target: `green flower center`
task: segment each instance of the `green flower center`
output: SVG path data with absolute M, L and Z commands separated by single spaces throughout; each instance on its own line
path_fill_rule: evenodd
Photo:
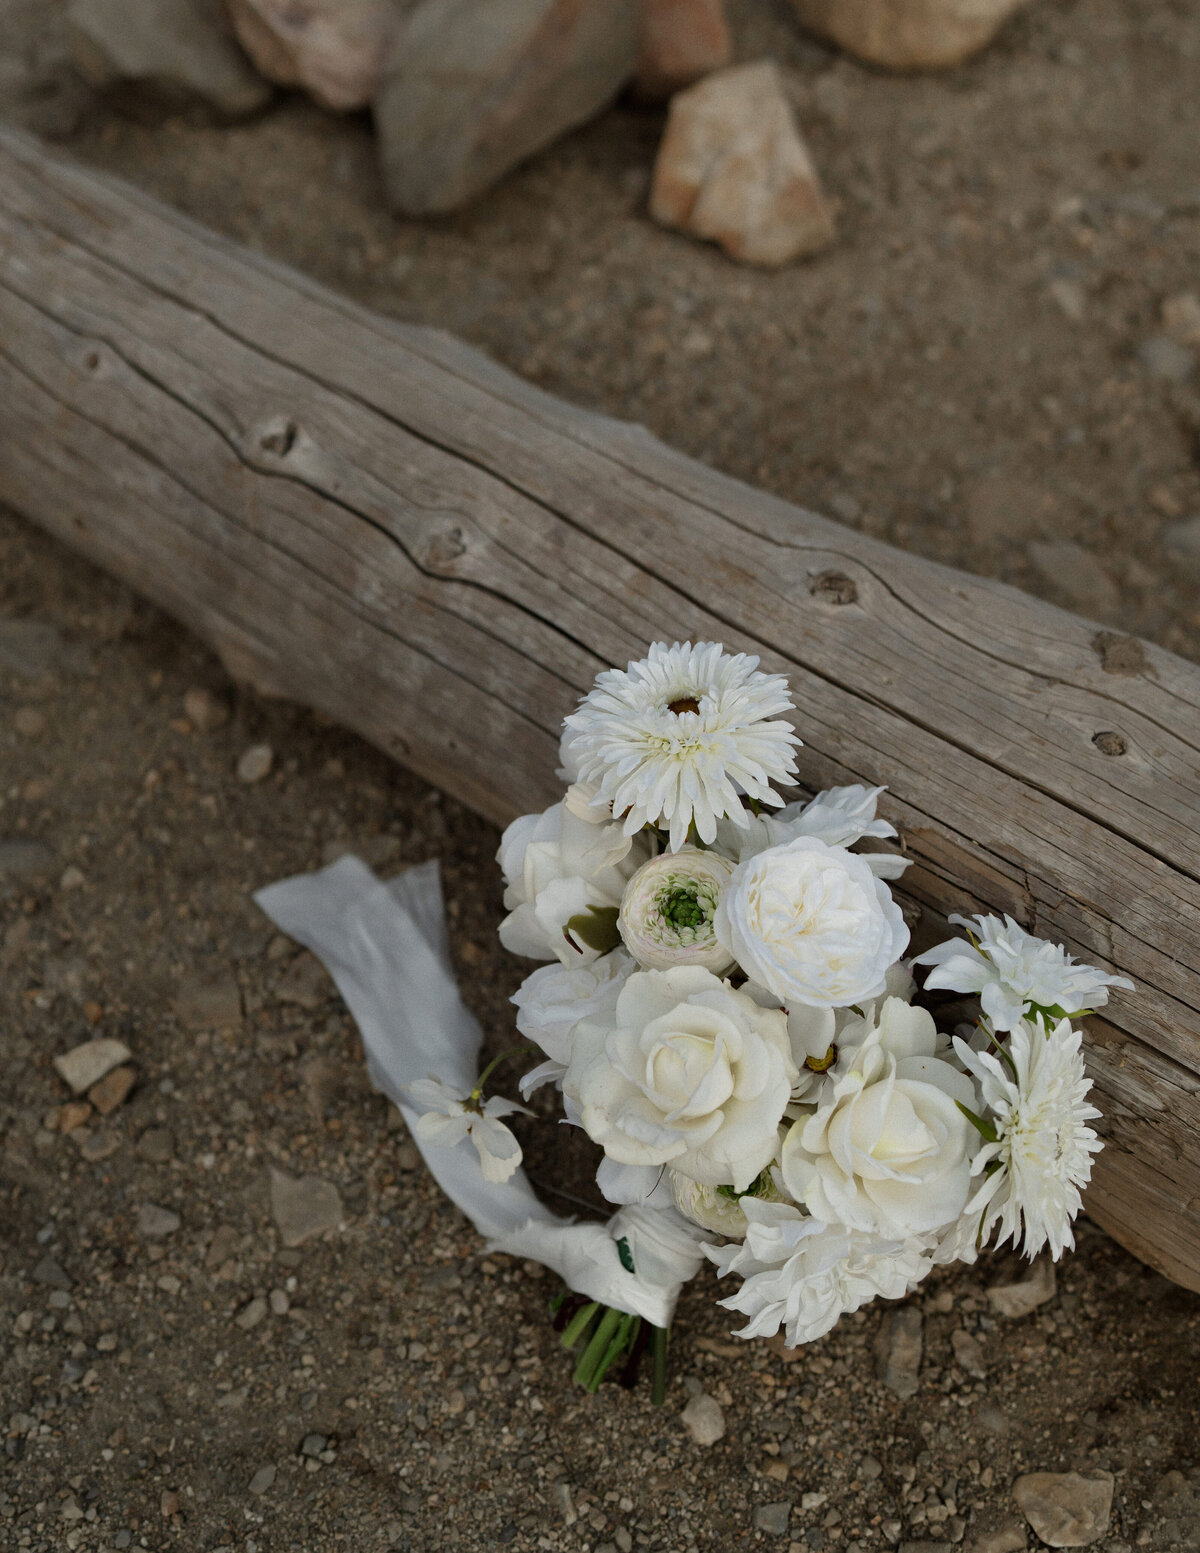
M 699 901 L 696 886 L 677 886 L 669 890 L 661 901 L 660 910 L 664 920 L 677 928 L 697 928 L 705 922 L 706 916 L 704 908 Z

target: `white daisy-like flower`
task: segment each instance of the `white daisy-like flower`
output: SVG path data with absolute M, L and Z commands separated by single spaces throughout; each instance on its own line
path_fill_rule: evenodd
M 985 1015 L 996 1031 L 1012 1030 L 1029 1012 L 1043 1011 L 1053 1018 L 1073 1016 L 1106 1005 L 1110 988 L 1134 989 L 1131 981 L 1076 961 L 1063 947 L 1025 932 L 1012 918 L 983 915 L 971 918 L 952 914 L 948 921 L 967 930 L 969 940 L 951 939 L 914 958 L 913 964 L 935 967 L 925 982 L 925 987 L 978 995 Z
M 722 1276 L 734 1271 L 744 1278 L 740 1288 L 720 1305 L 750 1317 L 747 1325 L 734 1334 L 746 1338 L 772 1335 L 783 1328 L 788 1347 L 810 1342 L 830 1331 L 842 1314 L 853 1312 L 877 1297 L 899 1298 L 916 1286 L 932 1267 L 929 1237 L 891 1238 L 828 1224 L 807 1216 L 791 1204 L 742 1197 L 739 1204 L 748 1222 L 744 1244 L 702 1248 Z
M 1047 1244 L 1056 1260 L 1074 1244 L 1071 1222 L 1081 1208 L 1081 1193 L 1090 1180 L 1093 1157 L 1103 1145 L 1088 1123 L 1102 1114 L 1086 1098 L 1092 1086 L 1084 1070 L 1080 1033 L 1065 1019 L 1049 1030 L 1039 1019 L 1018 1023 L 1000 1051 L 975 1051 L 958 1036 L 953 1043 L 960 1062 L 977 1079 L 985 1108 L 983 1121 L 994 1130 L 995 1140 L 985 1142 L 972 1161 L 973 1175 L 985 1171 L 984 1180 L 964 1209 L 964 1218 L 980 1224 L 979 1243 L 986 1242 L 998 1224 L 1000 1245 L 1008 1241 L 1032 1258 Z
M 564 764 L 579 781 L 596 786 L 599 802 L 609 802 L 630 836 L 649 824 L 669 829 L 671 850 L 682 848 L 692 825 L 705 844 L 715 840 L 717 820 L 728 817 L 741 827 L 749 823 L 741 796 L 776 808 L 783 802 L 770 785 L 795 775 L 794 747 L 801 743 L 788 722 L 776 718 L 793 707 L 785 677 L 759 672 L 757 656 L 726 654 L 718 643 L 654 643 L 645 659 L 600 674 L 594 687 L 565 721 Z
M 463 1094 L 431 1075 L 408 1086 L 406 1092 L 415 1103 L 426 1108 L 416 1121 L 415 1132 L 419 1139 L 434 1146 L 453 1146 L 469 1136 L 479 1156 L 484 1179 L 495 1184 L 508 1180 L 522 1162 L 522 1150 L 515 1136 L 499 1118 L 514 1113 L 532 1114 L 519 1103 L 494 1096 L 484 1100 L 474 1094 Z

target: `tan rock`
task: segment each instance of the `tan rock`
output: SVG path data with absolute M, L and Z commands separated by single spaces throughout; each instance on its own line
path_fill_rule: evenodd
M 987 45 L 1009 18 L 1028 4 L 1030 0 L 791 0 L 803 26 L 868 62 L 895 70 L 934 69 L 957 65 Z
M 732 42 L 725 14 L 724 0 L 642 0 L 639 49 L 635 86 L 638 95 L 648 100 L 663 100 L 711 72 L 728 65 L 732 57 Z
M 393 207 L 407 215 L 446 213 L 464 206 L 512 168 L 604 108 L 633 76 L 637 60 L 639 0 L 419 0 L 394 36 L 374 106 L 386 187 Z
M 1162 306 L 1162 322 L 1166 334 L 1180 345 L 1189 348 L 1200 348 L 1200 296 L 1186 291 L 1166 299 Z
M 56 1117 L 57 1130 L 65 1133 L 73 1131 L 87 1122 L 92 1114 L 92 1105 L 86 1101 L 76 1101 L 66 1103 L 58 1109 Z
M 108 1115 L 125 1101 L 133 1087 L 136 1079 L 136 1072 L 132 1067 L 124 1066 L 115 1069 L 88 1090 L 88 1099 L 101 1115 Z
M 1018 1477 L 1013 1487 L 1013 1493 L 1019 1507 L 1038 1537 L 1049 1546 L 1057 1548 L 1087 1546 L 1106 1534 L 1110 1517 L 1115 1484 L 1113 1474 L 1102 1469 L 1085 1473 L 1030 1473 Z
M 207 689 L 197 687 L 189 690 L 184 697 L 184 710 L 188 720 L 198 733 L 205 734 L 214 731 L 228 721 L 230 711 L 224 701 Z
M 304 89 L 322 105 L 340 112 L 367 107 L 375 93 L 392 33 L 405 8 L 404 0 L 225 0 L 238 40 L 265 77 L 279 84 Z
M 994 1313 L 1009 1319 L 1020 1319 L 1054 1298 L 1057 1287 L 1056 1271 L 1053 1260 L 1045 1254 L 1034 1261 L 1026 1278 L 1016 1283 L 992 1286 L 986 1293 Z
M 767 61 L 720 70 L 672 99 L 665 135 L 656 160 L 650 202 L 651 215 L 662 224 L 715 242 L 741 262 L 772 267 L 825 247 L 834 237 L 834 220 L 806 147 L 797 130 L 777 66 Z

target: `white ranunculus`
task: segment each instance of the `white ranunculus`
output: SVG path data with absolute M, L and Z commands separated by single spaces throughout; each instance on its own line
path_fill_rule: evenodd
M 930 1015 L 895 998 L 884 1001 L 876 1024 L 860 1021 L 860 1031 L 847 1028 L 838 1061 L 824 1087 L 815 1113 L 792 1126 L 783 1145 L 780 1168 L 785 1188 L 817 1218 L 866 1232 L 905 1237 L 941 1229 L 958 1217 L 967 1201 L 975 1139 L 974 1129 L 959 1106 L 978 1107 L 973 1082 L 962 1071 L 936 1056 L 938 1032 Z
M 720 1276 L 739 1273 L 744 1281 L 735 1294 L 719 1303 L 748 1317 L 748 1324 L 735 1334 L 745 1338 L 774 1335 L 782 1327 L 790 1348 L 812 1341 L 830 1331 L 842 1314 L 853 1312 L 877 1297 L 900 1298 L 919 1283 L 931 1268 L 928 1237 L 889 1238 L 822 1222 L 804 1214 L 791 1204 L 744 1198 L 741 1205 L 748 1223 L 744 1244 L 720 1247 L 704 1246 L 705 1253 L 716 1265 Z
M 617 924 L 626 946 L 642 967 L 665 970 L 677 965 L 699 965 L 719 975 L 733 967 L 733 956 L 716 940 L 713 923 L 721 893 L 733 874 L 734 863 L 716 852 L 688 848 L 649 860 L 628 880 Z
M 592 908 L 611 911 L 613 926 L 627 879 L 645 860 L 649 846 L 643 838 L 626 836 L 618 824 L 593 823 L 560 802 L 542 813 L 523 816 L 505 829 L 497 856 L 506 882 L 504 904 L 509 914 L 499 926 L 501 942 L 513 953 L 539 960 L 557 959 L 564 964 L 577 965 L 596 959 L 599 952 L 566 927 L 573 917 L 586 916 Z
M 836 1008 L 848 1006 L 884 993 L 888 968 L 904 954 L 910 933 L 884 882 L 876 878 L 863 858 L 812 837 L 801 837 L 756 855 L 739 865 L 721 898 L 715 918 L 716 935 L 749 977 L 767 987 L 787 1007 L 797 1003 Z
M 670 1168 L 668 1172 L 673 1200 L 677 1208 L 687 1219 L 712 1233 L 731 1239 L 742 1239 L 747 1233 L 747 1219 L 742 1205 L 746 1200 L 781 1201 L 781 1194 L 775 1184 L 770 1170 L 764 1171 L 753 1185 L 752 1194 L 734 1195 L 732 1188 L 715 1188 L 696 1181 Z
M 564 1078 L 564 1093 L 577 1103 L 584 1130 L 618 1163 L 648 1166 L 667 1165 L 710 1186 L 729 1184 L 743 1191 L 771 1161 L 778 1147 L 777 1130 L 797 1078 L 782 1010 L 764 1009 L 701 967 L 680 967 L 669 970 L 636 972 L 628 978 L 618 997 L 613 1026 L 584 1019 L 576 1029 L 570 1069 Z

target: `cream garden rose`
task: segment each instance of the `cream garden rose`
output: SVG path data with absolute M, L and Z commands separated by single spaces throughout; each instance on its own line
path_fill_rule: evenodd
M 909 931 L 885 884 L 876 878 L 863 858 L 808 835 L 755 855 L 739 865 L 722 896 L 715 917 L 715 935 L 750 978 L 766 987 L 786 1006 L 796 1003 L 835 1008 L 848 1006 L 884 993 L 888 968 L 903 955 L 909 940 Z
M 782 1147 L 780 1171 L 786 1190 L 816 1218 L 866 1232 L 905 1237 L 946 1227 L 960 1215 L 968 1196 L 976 1135 L 960 1104 L 974 1110 L 979 1104 L 972 1081 L 957 1067 L 937 1056 L 937 1030 L 929 1013 L 893 998 L 882 1003 L 877 1023 L 860 1020 L 845 1027 L 840 1055 L 826 1082 L 815 1113 L 793 1124 Z
M 797 1076 L 783 1010 L 763 1008 L 701 967 L 679 967 L 664 971 L 641 971 L 629 976 L 617 1000 L 612 1028 L 585 1019 L 577 1028 L 564 1092 L 577 1103 L 582 1126 L 613 1160 L 626 1165 L 667 1165 L 707 1186 L 730 1185 L 743 1192 L 774 1158 L 778 1144 L 777 1131 Z
M 626 836 L 620 827 L 597 813 L 559 803 L 541 813 L 524 816 L 505 829 L 497 856 L 506 882 L 504 904 L 509 914 L 500 924 L 499 939 L 509 951 L 536 960 L 557 959 L 564 964 L 580 966 L 596 959 L 600 951 L 567 927 L 571 920 L 596 910 L 609 911 L 613 927 L 627 880 L 646 859 L 649 848 L 644 838 Z
M 715 938 L 714 919 L 722 891 L 734 873 L 734 863 L 715 852 L 684 848 L 681 852 L 662 855 L 645 863 L 629 881 L 621 903 L 618 926 L 626 947 L 643 967 L 664 970 L 676 965 L 698 965 L 719 974 L 731 969 L 734 957 Z

